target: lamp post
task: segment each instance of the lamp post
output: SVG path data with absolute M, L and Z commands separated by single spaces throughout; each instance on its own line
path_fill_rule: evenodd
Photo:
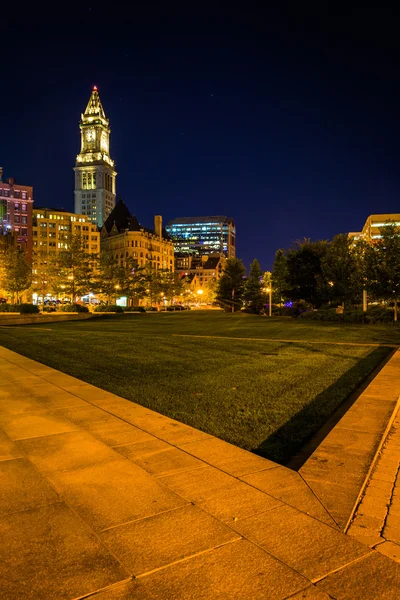
M 270 284 L 270 286 L 266 288 L 267 293 L 268 291 L 269 297 L 269 317 L 272 317 L 272 287 Z

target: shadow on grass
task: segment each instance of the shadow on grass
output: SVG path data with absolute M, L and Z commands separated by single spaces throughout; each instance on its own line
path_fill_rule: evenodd
M 282 426 L 258 446 L 253 452 L 264 457 L 294 469 L 298 470 L 311 455 L 360 395 L 393 354 L 395 350 L 383 347 L 379 347 L 373 350 L 345 373 L 333 384 L 315 397 L 310 403 L 292 417 Z

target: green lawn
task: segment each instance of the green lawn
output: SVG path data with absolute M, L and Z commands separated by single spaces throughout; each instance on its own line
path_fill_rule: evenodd
M 397 328 L 390 326 L 360 326 L 314 323 L 247 315 L 234 315 L 208 311 L 199 312 L 126 315 L 84 321 L 24 327 L 0 328 L 0 344 L 13 350 L 247 449 L 252 450 L 279 462 L 284 462 L 298 450 L 373 369 L 383 361 L 390 351 L 387 347 L 351 346 L 346 343 L 399 343 L 400 337 Z M 262 338 L 258 341 L 227 339 L 233 337 Z M 345 345 L 318 344 L 309 342 L 334 341 Z M 195 336 L 222 336 L 213 339 Z

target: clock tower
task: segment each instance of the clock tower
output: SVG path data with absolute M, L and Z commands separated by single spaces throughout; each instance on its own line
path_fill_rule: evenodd
M 109 121 L 106 117 L 96 85 L 94 87 L 85 112 L 81 116 L 80 126 L 81 134 L 81 149 L 76 159 L 75 174 L 75 213 L 87 215 L 90 220 L 101 228 L 104 222 L 115 206 L 116 191 L 115 182 L 117 173 L 114 169 L 114 162 L 110 156 L 109 146 L 110 130 Z

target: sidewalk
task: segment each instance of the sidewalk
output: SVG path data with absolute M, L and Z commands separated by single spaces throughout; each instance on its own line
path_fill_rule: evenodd
M 0 596 L 6 600 L 67 600 L 89 598 L 96 600 L 178 600 L 203 599 L 340 600 L 399 599 L 400 564 L 352 536 L 343 534 L 301 475 L 154 412 L 0 347 L 0 555 Z

